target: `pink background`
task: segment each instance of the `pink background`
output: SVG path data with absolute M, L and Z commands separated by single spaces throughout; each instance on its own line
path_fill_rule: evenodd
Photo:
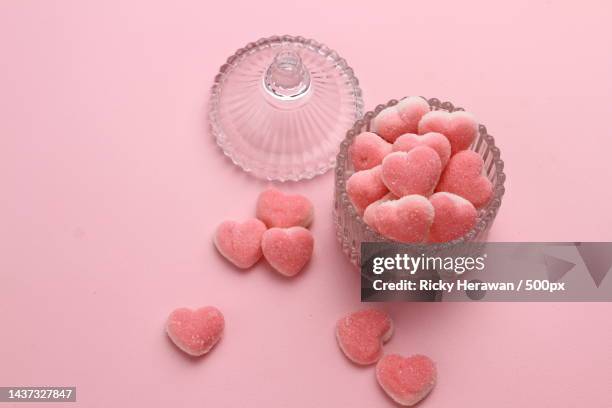
M 315 256 L 305 273 L 293 281 L 280 278 L 262 263 L 249 272 L 236 271 L 217 255 L 211 243 L 211 233 L 220 219 L 251 217 L 255 198 L 265 185 L 230 165 L 208 135 L 204 112 L 211 82 L 221 63 L 236 49 L 262 36 L 287 33 L 315 38 L 338 50 L 358 73 L 367 108 L 410 93 L 451 100 L 473 111 L 497 138 L 507 165 L 507 192 L 491 238 L 497 240 L 612 240 L 611 181 L 612 10 L 608 1 L 411 2 L 251 1 L 190 2 L 112 1 L 5 1 L 0 2 L 0 249 L 0 385 L 77 385 L 79 406 L 218 407 L 256 406 L 297 407 L 367 407 L 392 405 L 375 384 L 373 368 L 356 368 L 338 351 L 333 334 L 334 323 L 343 314 L 359 307 L 358 276 L 338 249 L 331 220 L 333 174 L 282 188 L 307 194 L 315 203 Z M 612 407 L 612 304 L 387 304 L 398 328 L 386 351 L 428 354 L 438 362 L 439 383 L 422 407 Z M 226 315 L 225 337 L 211 354 L 199 360 L 188 359 L 170 344 L 163 332 L 164 319 L 174 307 L 216 304 Z

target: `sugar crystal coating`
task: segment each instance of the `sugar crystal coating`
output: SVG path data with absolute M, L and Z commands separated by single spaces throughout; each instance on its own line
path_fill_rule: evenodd
M 383 343 L 389 340 L 393 332 L 393 325 L 389 316 L 386 312 L 376 309 L 366 309 L 349 314 L 337 322 L 336 331 L 336 338 L 341 349 L 350 360 L 358 364 L 366 365 L 375 363 L 382 355 L 382 347 Z
M 439 192 L 432 195 L 429 199 L 433 206 L 435 213 L 429 236 L 429 241 L 434 243 L 447 242 L 459 238 L 467 233 L 473 228 L 476 223 L 477 217 L 477 211 L 471 202 L 457 195 L 446 192 Z
M 401 100 L 396 105 L 385 108 L 373 119 L 372 124 L 373 131 L 386 140 L 392 143 L 401 135 L 405 133 L 416 133 L 418 129 L 418 124 L 423 115 L 430 111 L 429 104 L 421 97 L 412 96 Z
M 400 151 L 391 153 L 383 159 L 382 168 L 382 178 L 384 183 L 391 192 L 398 196 L 417 194 L 428 196 L 432 194 L 438 182 L 442 170 L 440 158 L 436 151 L 426 146 L 418 146 L 407 152 Z
M 359 213 L 363 213 L 367 206 L 381 198 L 389 192 L 382 179 L 382 168 L 380 165 L 371 169 L 359 171 L 351 175 L 346 184 L 346 188 L 349 198 Z
M 451 156 L 463 150 L 468 149 L 478 134 L 478 123 L 472 114 L 464 111 L 457 111 L 450 113 L 441 109 L 437 111 L 432 111 L 424 115 L 421 119 L 418 126 L 418 133 L 423 134 L 431 132 L 436 132 L 444 134 L 449 140 L 451 147 Z
M 265 224 L 257 219 L 253 218 L 241 223 L 230 221 L 226 221 L 220 224 L 215 233 L 213 241 L 218 251 L 227 259 L 239 268 L 245 269 L 254 265 L 262 257 L 261 242 L 263 234 L 266 230 Z
M 175 345 L 187 354 L 194 356 L 200 356 L 209 352 L 220 339 L 224 329 L 225 324 L 223 315 L 216 307 L 208 306 L 193 310 L 186 308 L 180 308 L 175 310 L 169 315 L 166 325 L 166 332 Z
M 271 228 L 264 233 L 262 239 L 262 249 L 264 257 L 275 270 L 284 276 L 291 277 L 296 275 L 301 271 L 311 258 L 314 246 L 314 239 L 312 233 L 308 230 L 302 227 L 292 227 L 290 228 Z
M 372 121 L 372 130 L 388 142 L 393 143 L 397 137 L 398 137 L 402 134 L 409 132 L 408 128 L 401 118 L 395 106 L 384 108 Z
M 364 222 L 374 230 L 378 232 L 378 229 L 376 225 L 376 208 L 381 204 L 387 201 L 393 200 L 397 200 L 399 198 L 391 193 L 388 193 L 380 199 L 374 202 L 367 206 L 364 212 L 362 217 Z
M 450 143 L 446 137 L 443 134 L 434 132 L 430 132 L 423 135 L 419 135 L 411 133 L 408 133 L 401 136 L 394 142 L 392 149 L 394 152 L 399 151 L 408 152 L 418 146 L 427 146 L 435 150 L 440 158 L 442 168 L 444 168 L 448 162 L 451 154 L 451 148 Z
M 434 208 L 427 198 L 419 195 L 410 195 L 394 200 L 389 200 L 376 205 L 368 216 L 369 222 L 375 225 L 378 232 L 383 235 L 393 240 L 405 243 L 418 243 L 423 242 L 427 239 L 434 217 Z
M 369 169 L 379 165 L 387 154 L 391 152 L 391 145 L 386 141 L 376 134 L 371 132 L 363 132 L 355 137 L 349 149 L 351 157 L 351 160 L 356 171 Z
M 397 354 L 392 354 L 383 356 L 378 362 L 376 368 L 376 377 L 378 382 L 382 388 L 394 401 L 403 406 L 413 406 L 427 396 L 436 384 L 437 378 L 437 371 L 434 363 L 429 357 L 422 355 L 416 355 L 408 357 L 403 357 Z
M 409 96 L 399 101 L 397 105 L 395 105 L 396 109 L 405 125 L 406 133 L 417 133 L 420 120 L 424 115 L 430 111 L 430 107 L 427 101 L 421 97 L 417 96 Z
M 481 208 L 487 204 L 491 197 L 493 192 L 493 187 L 491 182 L 487 177 L 483 175 L 483 169 L 484 163 L 482 157 L 476 152 L 469 150 L 464 150 L 451 157 L 451 158 L 441 177 L 438 185 L 435 191 L 442 192 L 449 192 L 460 196 L 468 200 L 477 208 Z
M 264 222 L 269 228 L 273 227 L 286 228 L 296 226 L 307 227 L 312 223 L 314 212 L 313 206 L 310 200 L 304 196 L 299 194 L 287 194 L 282 192 L 275 188 L 271 187 L 261 193 L 258 199 L 256 207 L 256 214 L 257 218 Z

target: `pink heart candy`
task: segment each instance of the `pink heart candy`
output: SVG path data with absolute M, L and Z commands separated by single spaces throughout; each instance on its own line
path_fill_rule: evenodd
M 477 211 L 471 202 L 457 195 L 446 192 L 436 192 L 429 199 L 435 210 L 434 220 L 429 233 L 429 241 L 435 243 L 452 241 L 464 235 L 474 227 L 477 219 Z
M 391 143 L 393 143 L 397 137 L 404 133 L 409 132 L 406 125 L 401 118 L 395 106 L 384 108 L 372 121 L 372 130 L 378 134 L 381 137 Z
M 480 155 L 473 151 L 469 150 L 464 150 L 451 157 L 451 158 L 444 172 L 441 177 L 438 185 L 435 191 L 443 191 L 456 194 L 468 200 L 477 208 L 481 208 L 486 205 L 492 195 L 493 186 L 489 179 L 482 174 L 484 163 Z
M 274 188 L 269 188 L 261 193 L 258 199 L 256 209 L 256 216 L 266 224 L 269 228 L 273 227 L 286 228 L 296 226 L 308 227 L 311 223 L 313 218 L 314 212 L 313 206 L 309 199 L 299 194 L 286 194 Z
M 381 234 L 393 240 L 405 243 L 415 243 L 424 242 L 427 238 L 432 223 L 434 218 L 434 208 L 427 198 L 420 195 L 409 195 L 396 200 L 385 201 L 375 206 L 372 214 L 368 214 L 368 222 Z
M 346 184 L 347 193 L 351 201 L 360 214 L 372 203 L 378 200 L 388 193 L 389 191 L 382 180 L 382 168 L 380 165 L 371 169 L 359 171 L 351 175 Z
M 451 146 L 451 156 L 463 150 L 468 149 L 478 134 L 478 124 L 473 115 L 464 111 L 457 111 L 450 113 L 443 110 L 438 111 L 432 111 L 424 115 L 421 119 L 418 126 L 418 133 L 423 134 L 431 132 L 436 132 L 444 134 L 448 139 Z
M 194 356 L 200 356 L 209 352 L 212 348 L 221 338 L 224 328 L 224 318 L 221 312 L 214 307 L 208 306 L 196 310 L 192 310 L 187 308 L 180 308 L 173 311 L 168 318 L 166 326 L 166 332 L 175 345 L 188 354 Z
M 349 149 L 351 160 L 356 171 L 370 169 L 380 164 L 385 156 L 391 152 L 391 145 L 375 133 L 369 132 L 363 132 L 355 137 Z
M 310 259 L 313 251 L 314 243 L 314 239 L 310 231 L 302 227 L 292 227 L 287 229 L 277 228 L 271 228 L 264 233 L 262 239 L 262 250 L 265 258 L 276 271 L 285 276 L 292 277 L 300 272 Z
M 406 133 L 417 133 L 418 129 L 418 125 L 422 117 L 430 111 L 430 107 L 427 101 L 421 97 L 415 96 L 410 96 L 399 101 L 397 105 L 395 105 L 400 117 L 405 125 Z
M 376 368 L 376 377 L 379 384 L 382 388 L 394 401 L 403 406 L 413 406 L 424 398 L 432 390 L 436 383 L 437 379 L 437 371 L 434 363 L 429 357 L 422 355 L 416 355 L 408 357 L 403 357 L 396 354 L 386 355 L 378 361 Z
M 372 120 L 372 130 L 389 142 L 393 143 L 397 137 L 405 133 L 416 133 L 418 128 L 418 124 L 422 116 L 431 110 L 429 105 L 423 98 L 414 96 L 400 100 L 396 105 L 385 108 Z
M 391 193 L 388 193 L 380 199 L 368 205 L 364 212 L 362 217 L 364 222 L 374 230 L 378 232 L 376 225 L 376 208 L 381 204 L 387 201 L 393 200 L 397 200 L 399 198 Z
M 241 223 L 233 221 L 226 221 L 219 225 L 213 239 L 215 246 L 222 255 L 236 266 L 245 269 L 254 265 L 262 256 L 261 245 L 262 236 L 266 230 L 265 224 L 257 219 L 253 218 Z
M 418 146 L 407 152 L 394 152 L 385 157 L 382 164 L 382 177 L 383 181 L 389 190 L 394 194 L 398 196 L 417 194 L 428 196 L 432 194 L 438 182 L 442 168 L 440 159 L 436 151 L 429 147 L 425 146 Z
M 428 146 L 437 152 L 440 158 L 442 168 L 444 168 L 448 162 L 451 154 L 451 148 L 450 143 L 446 137 L 443 134 L 434 132 L 431 132 L 421 135 L 410 133 L 405 134 L 396 139 L 392 147 L 392 151 L 401 151 L 408 152 L 418 146 Z
M 348 315 L 338 321 L 336 329 L 336 338 L 341 349 L 350 360 L 358 364 L 365 365 L 372 364 L 379 360 L 383 352 L 382 348 L 383 344 L 389 340 L 393 332 L 393 325 L 391 320 L 387 313 L 376 309 L 366 309 Z

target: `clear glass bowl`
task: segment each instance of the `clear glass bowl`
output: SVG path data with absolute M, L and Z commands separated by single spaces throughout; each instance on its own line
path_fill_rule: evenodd
M 247 172 L 264 179 L 281 181 L 307 179 L 323 173 L 334 166 L 339 146 L 346 129 L 362 116 L 363 108 L 362 92 L 353 71 L 336 52 L 314 40 L 285 35 L 263 38 L 236 51 L 221 68 L 214 81 L 209 102 L 209 120 L 211 132 L 224 153 L 237 165 Z
M 337 157 L 335 171 L 335 189 L 334 216 L 337 235 L 343 250 L 355 265 L 360 265 L 360 248 L 362 242 L 394 242 L 371 229 L 362 219 L 353 206 L 346 192 L 346 181 L 355 171 L 350 157 L 349 148 L 355 136 L 365 131 L 370 131 L 370 123 L 381 111 L 387 107 L 397 104 L 398 100 L 391 100 L 386 104 L 377 106 L 375 110 L 367 112 L 362 119 L 356 121 L 346 134 Z M 465 253 L 465 243 L 486 241 L 487 235 L 499 210 L 505 190 L 504 186 L 505 176 L 503 170 L 504 164 L 500 157 L 500 150 L 495 145 L 493 136 L 489 135 L 484 125 L 479 125 L 479 135 L 469 149 L 476 152 L 483 158 L 486 175 L 493 184 L 493 196 L 487 205 L 479 210 L 477 222 L 473 229 L 463 236 L 453 241 L 436 244 L 413 244 L 407 245 L 411 252 L 428 255 L 439 254 L 446 256 L 452 256 L 455 250 L 456 254 Z M 444 110 L 451 112 L 464 109 L 455 106 L 449 102 L 441 102 L 435 98 L 431 98 L 428 102 L 432 110 Z

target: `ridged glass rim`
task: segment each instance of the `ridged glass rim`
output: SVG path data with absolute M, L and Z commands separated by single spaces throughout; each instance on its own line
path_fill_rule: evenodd
M 221 86 L 226 77 L 246 55 L 276 45 L 286 43 L 300 43 L 311 50 L 315 51 L 325 57 L 332 59 L 337 69 L 339 69 L 351 87 L 355 102 L 355 114 L 356 118 L 362 117 L 364 105 L 361 88 L 352 68 L 348 64 L 338 53 L 325 45 L 314 40 L 300 36 L 282 35 L 274 35 L 269 37 L 261 38 L 255 42 L 251 42 L 239 49 L 232 55 L 227 60 L 219 69 L 212 86 L 209 101 L 208 112 L 209 130 L 226 157 L 230 158 L 232 162 L 246 172 L 258 178 L 263 178 L 273 181 L 297 181 L 303 179 L 311 179 L 326 172 L 335 166 L 337 155 L 331 155 L 328 164 L 314 171 L 304 174 L 291 173 L 283 177 L 279 176 L 273 177 L 261 177 L 255 174 L 251 168 L 239 158 L 237 154 L 232 151 L 232 144 L 228 141 L 219 125 L 217 114 L 218 110 Z
M 479 211 L 478 219 L 475 226 L 463 236 L 451 241 L 440 243 L 403 244 L 411 247 L 416 251 L 442 251 L 463 243 L 473 241 L 479 234 L 487 229 L 499 210 L 505 190 L 504 184 L 507 175 L 503 172 L 504 166 L 500 150 L 495 144 L 494 137 L 488 133 L 485 125 L 479 124 L 479 135 L 484 139 L 493 155 L 492 162 L 495 166 L 495 182 L 493 186 L 493 195 L 487 205 Z M 366 242 L 397 242 L 381 235 L 364 222 L 362 216 L 357 213 L 346 192 L 346 162 L 348 158 L 348 149 L 355 137 L 364 131 L 364 127 L 370 129 L 370 122 L 385 108 L 396 105 L 400 100 L 392 99 L 385 104 L 377 105 L 373 111 L 366 112 L 363 117 L 355 122 L 352 128 L 347 131 L 345 138 L 342 142 L 340 150 L 337 156 L 335 175 L 335 188 L 339 189 L 341 201 L 335 211 L 347 209 L 350 216 L 355 218 L 360 227 L 365 229 L 374 239 Z M 431 110 L 445 110 L 449 112 L 464 111 L 462 107 L 455 106 L 449 101 L 442 102 L 438 99 L 422 97 L 429 103 Z M 471 151 L 473 146 L 469 146 Z

